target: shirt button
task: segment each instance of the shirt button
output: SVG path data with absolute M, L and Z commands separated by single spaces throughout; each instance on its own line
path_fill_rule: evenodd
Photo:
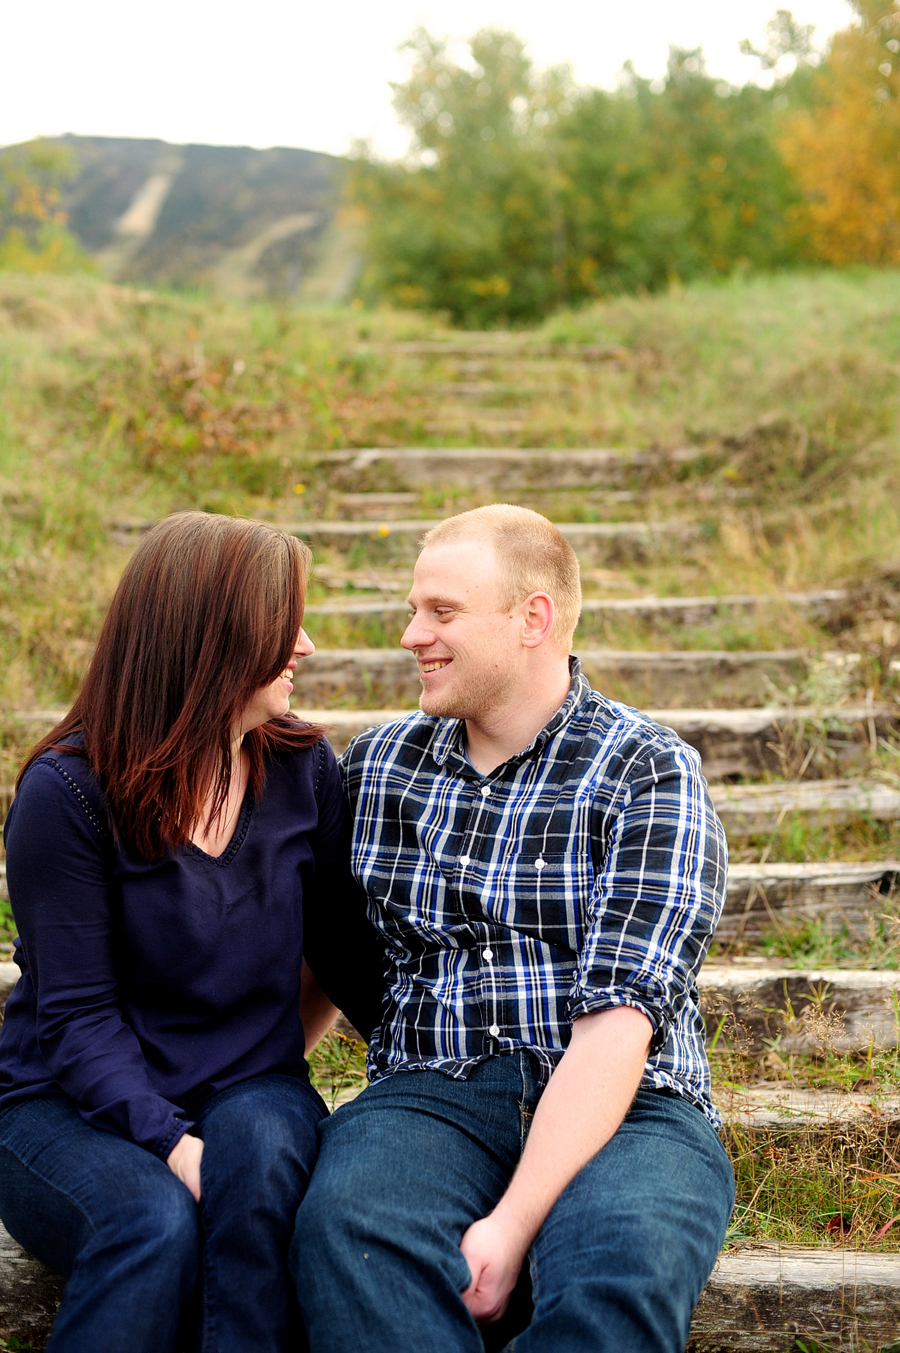
M 462 855 L 459 862 L 463 866 L 467 866 L 470 862 L 470 857 L 467 855 Z
M 489 962 L 493 959 L 493 952 L 491 948 L 486 948 L 483 952 L 483 958 Z
M 492 1024 L 489 1028 L 489 1034 L 493 1037 L 498 1037 L 500 1033 L 500 1029 L 498 1025 Z
M 481 791 L 480 791 L 483 797 L 488 797 L 491 791 L 490 786 L 484 785 L 486 786 L 482 786 Z

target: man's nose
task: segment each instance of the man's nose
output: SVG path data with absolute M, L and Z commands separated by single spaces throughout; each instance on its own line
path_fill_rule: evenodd
M 426 646 L 434 641 L 434 636 L 418 616 L 413 616 L 409 622 L 400 640 L 401 646 L 408 650 Z

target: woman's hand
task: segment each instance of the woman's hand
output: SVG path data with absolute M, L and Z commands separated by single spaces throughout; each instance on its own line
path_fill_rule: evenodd
M 463 1301 L 475 1320 L 481 1323 L 489 1323 L 500 1318 L 505 1311 L 514 1288 L 527 1250 L 527 1241 L 523 1249 L 523 1236 L 504 1224 L 495 1213 L 472 1224 L 465 1233 L 460 1244 L 460 1249 L 469 1266 L 471 1277 L 471 1284 L 462 1294 Z
M 200 1170 L 204 1145 L 204 1141 L 186 1132 L 179 1140 L 168 1156 L 166 1162 L 170 1170 L 190 1191 L 196 1202 L 200 1202 Z

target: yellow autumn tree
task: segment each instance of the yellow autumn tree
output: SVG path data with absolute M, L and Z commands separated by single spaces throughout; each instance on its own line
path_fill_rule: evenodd
M 833 264 L 900 264 L 900 9 L 884 0 L 853 0 L 860 19 L 854 25 L 836 34 L 818 70 L 811 76 L 808 105 L 787 115 L 778 148 L 804 193 L 804 200 L 792 209 L 796 227 L 807 239 L 814 258 Z
M 67 177 L 73 174 L 75 166 L 70 152 L 62 146 L 39 140 L 0 150 L 0 270 L 25 271 L 66 271 L 90 269 L 92 264 L 66 225 L 66 215 L 61 206 L 61 188 Z

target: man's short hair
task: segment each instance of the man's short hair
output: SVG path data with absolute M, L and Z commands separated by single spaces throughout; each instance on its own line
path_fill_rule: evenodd
M 446 519 L 427 532 L 422 540 L 422 548 L 449 544 L 465 538 L 481 538 L 493 546 L 498 561 L 500 576 L 500 609 L 513 608 L 533 592 L 545 592 L 553 599 L 556 612 L 551 638 L 560 649 L 569 652 L 581 611 L 582 599 L 578 559 L 572 547 L 555 525 L 542 515 L 529 509 L 509 504 L 496 504 L 467 511 Z

